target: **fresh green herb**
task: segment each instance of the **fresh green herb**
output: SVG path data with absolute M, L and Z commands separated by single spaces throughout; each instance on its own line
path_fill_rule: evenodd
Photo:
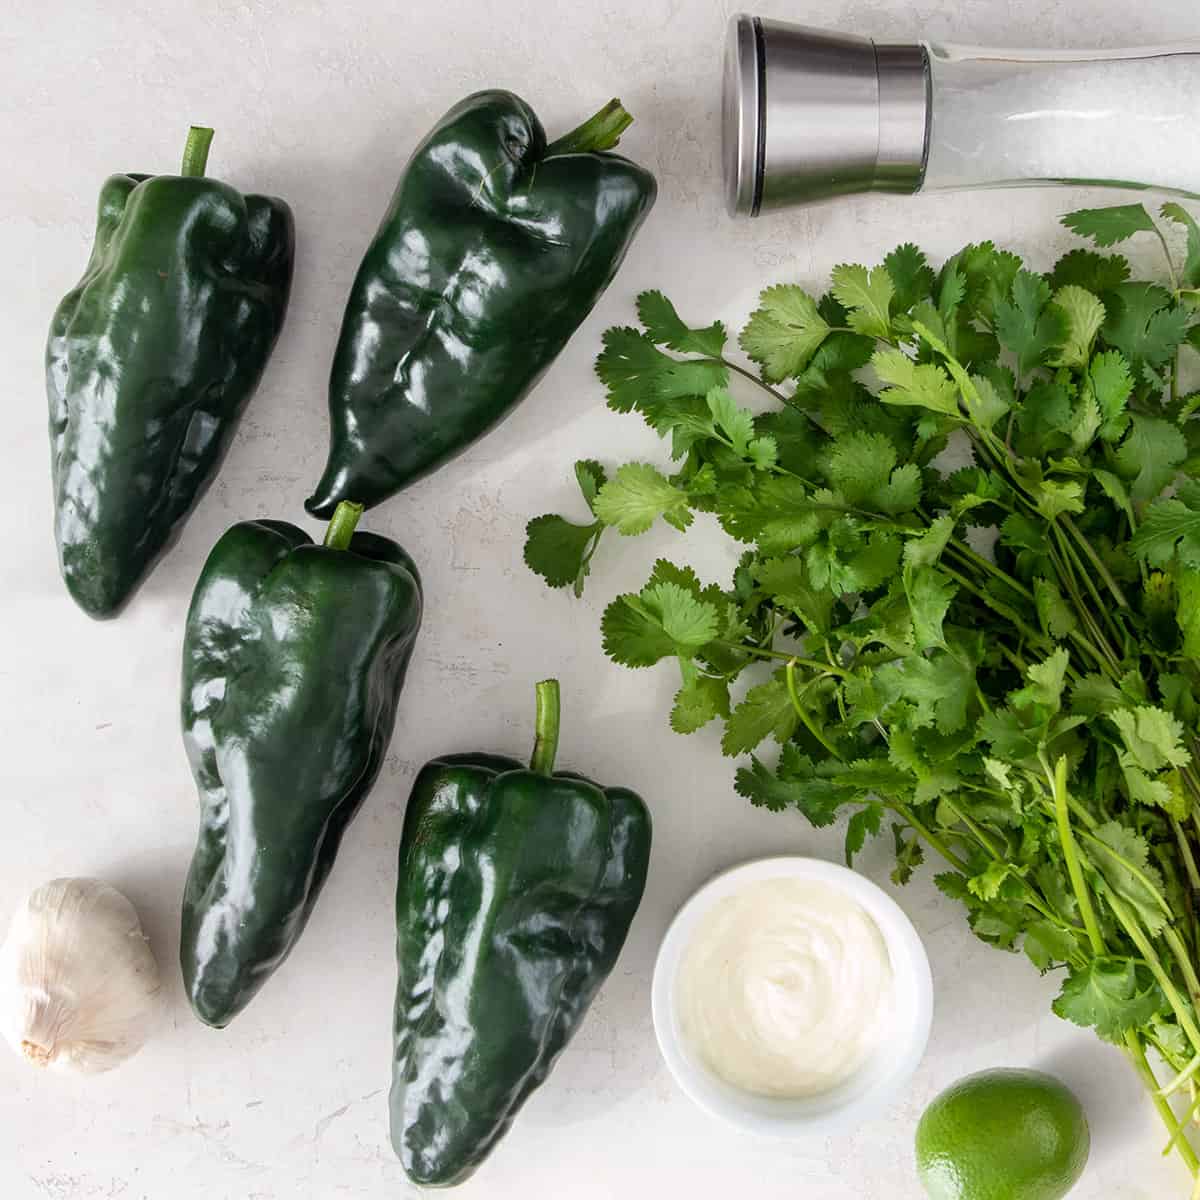
M 1200 1071 L 1200 479 L 1200 395 L 1184 396 L 1180 382 L 1199 343 L 1200 227 L 1178 204 L 1162 211 L 1187 244 L 1183 267 L 1169 261 L 1169 284 L 1132 281 L 1125 259 L 1076 249 L 1043 275 L 988 243 L 966 247 L 936 272 L 913 245 L 900 246 L 879 267 L 837 266 L 829 294 L 816 298 L 792 283 L 767 288 L 738 341 L 758 373 L 729 358 L 723 325 L 688 326 L 661 292 L 640 297 L 641 328 L 610 329 L 596 367 L 615 412 L 640 414 L 670 445 L 672 468 L 627 463 L 607 478 L 594 462 L 576 467 L 591 524 L 541 516 L 530 524 L 526 560 L 553 586 L 581 587 L 607 530 L 636 535 L 662 519 L 681 532 L 707 512 L 744 550 L 730 588 L 704 583 L 691 569 L 660 560 L 643 589 L 616 597 L 603 615 L 604 649 L 615 662 L 641 669 L 671 659 L 682 671 L 670 725 L 684 735 L 720 720 L 725 754 L 748 757 L 735 776 L 737 793 L 770 810 L 798 810 L 820 827 L 845 816 L 847 860 L 886 827 L 896 849 L 895 881 L 905 883 L 930 852 L 949 866 L 936 880 L 981 939 L 1065 974 L 1054 1011 L 1122 1047 L 1147 1085 L 1157 1088 L 1145 1056 L 1152 1050 L 1190 1094 Z M 1146 232 L 1171 242 L 1141 204 L 1071 214 L 1066 223 L 1104 248 Z M 1192 1174 L 1199 1162 L 1166 1099 L 1154 1100 Z M 731 388 L 756 383 L 767 405 L 746 406 Z

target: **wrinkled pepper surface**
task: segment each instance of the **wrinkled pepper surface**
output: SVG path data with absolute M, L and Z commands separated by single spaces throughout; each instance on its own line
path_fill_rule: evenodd
M 224 1026 L 249 1002 L 296 944 L 334 863 L 342 836 L 374 784 L 392 734 L 397 704 L 423 611 L 418 571 L 404 550 L 386 538 L 353 530 L 362 508 L 347 504 L 338 508 L 323 545 L 314 545 L 303 531 L 285 522 L 246 521 L 230 528 L 214 546 L 196 586 L 185 628 L 182 671 L 182 721 L 185 746 L 200 796 L 201 831 L 183 897 L 181 962 L 188 998 L 197 1016 L 210 1026 Z
M 630 790 L 600 786 L 576 774 L 553 771 L 558 733 L 558 686 L 553 680 L 538 685 L 538 735 L 531 764 L 485 753 L 451 755 L 428 762 L 415 780 L 402 834 L 396 909 L 398 969 L 390 1114 L 392 1143 L 408 1176 L 419 1185 L 454 1185 L 470 1175 L 503 1136 L 523 1103 L 545 1078 L 617 959 L 644 890 L 651 843 L 651 821 L 644 802 Z
M 358 272 L 348 301 L 330 377 L 331 447 L 323 476 L 305 506 L 315 515 L 327 517 L 341 499 L 373 506 L 428 473 L 485 434 L 528 394 L 609 285 L 656 196 L 656 183 L 649 171 L 609 152 L 632 119 L 616 100 L 581 126 L 549 146 L 541 123 L 525 101 L 506 91 L 485 91 L 470 96 L 449 111 L 413 153 Z
M 243 410 L 258 383 L 284 321 L 293 270 L 294 234 L 292 214 L 282 199 L 241 193 L 204 173 L 212 130 L 195 127 L 190 133 L 181 176 L 113 175 L 101 188 L 94 247 L 82 280 L 62 301 L 53 317 L 45 355 L 57 540 L 61 574 L 73 599 L 94 618 L 114 615 L 172 541 L 218 467 Z

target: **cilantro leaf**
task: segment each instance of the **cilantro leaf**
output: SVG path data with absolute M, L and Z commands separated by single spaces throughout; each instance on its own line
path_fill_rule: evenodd
M 734 708 L 726 722 L 726 728 L 722 743 L 723 754 L 731 757 L 754 750 L 764 739 L 773 736 L 777 742 L 786 742 L 796 729 L 799 719 L 788 692 L 783 671 L 779 669 L 769 681 L 750 689 L 743 701 Z
M 1078 620 L 1074 611 L 1063 595 L 1057 583 L 1045 578 L 1039 578 L 1034 581 L 1035 603 L 1039 620 L 1044 630 L 1056 639 L 1066 638 L 1076 627 Z
M 953 733 L 966 724 L 968 705 L 974 686 L 974 668 L 953 652 L 943 651 L 930 657 L 912 657 L 882 666 L 876 673 L 877 683 L 888 704 L 902 703 L 909 711 L 909 722 L 914 729 L 934 725 L 943 733 Z
M 934 519 L 923 534 L 908 540 L 905 545 L 903 555 L 906 569 L 914 569 L 935 565 L 940 559 L 943 551 L 953 535 L 955 523 L 951 516 L 943 516 Z
M 1100 956 L 1093 959 L 1084 967 L 1071 969 L 1052 1007 L 1057 1016 L 1082 1026 L 1092 1027 L 1103 1040 L 1119 1044 L 1128 1031 L 1144 1025 L 1166 1008 L 1165 998 L 1147 968 L 1130 960 Z
M 1143 502 L 1156 498 L 1173 479 L 1186 458 L 1188 450 L 1186 440 L 1178 428 L 1164 419 L 1137 413 L 1132 416 L 1130 430 L 1117 449 L 1114 461 L 1117 475 L 1130 482 L 1132 497 L 1135 501 Z
M 1083 249 L 1074 249 L 1059 259 L 1049 277 L 1050 287 L 1055 290 L 1070 285 L 1078 286 L 1100 296 L 1118 287 L 1129 278 L 1130 270 L 1128 261 L 1119 255 L 1107 256 Z
M 922 251 L 912 243 L 904 243 L 884 257 L 884 265 L 894 286 L 893 307 L 896 311 L 907 312 L 920 300 L 931 296 L 937 283 L 936 276 Z
M 1090 357 L 1093 344 L 1105 320 L 1106 311 L 1102 302 L 1091 293 L 1077 286 L 1068 285 L 1054 294 L 1053 305 L 1062 318 L 1062 334 L 1058 344 L 1058 353 L 1053 360 L 1053 365 L 1059 366 L 1078 367 L 1086 364 Z
M 1084 512 L 1083 493 L 1083 485 L 1075 480 L 1060 481 L 1050 480 L 1041 480 L 1033 489 L 1036 506 L 1041 515 L 1050 521 L 1063 514 Z
M 1076 940 L 1069 931 L 1049 920 L 1043 919 L 1031 922 L 1026 929 L 1022 947 L 1030 961 L 1043 973 L 1051 969 L 1055 964 L 1068 962 L 1077 950 Z
M 889 404 L 922 407 L 957 418 L 960 414 L 957 388 L 941 367 L 933 364 L 917 364 L 900 350 L 889 348 L 877 352 L 872 356 L 871 363 L 882 382 L 888 385 L 880 394 L 879 399 Z
M 1009 695 L 1010 703 L 1016 708 L 1035 705 L 1055 712 L 1059 711 L 1070 656 L 1066 647 L 1060 647 L 1044 660 L 1029 667 L 1026 672 L 1027 683 L 1025 687 Z
M 1163 217 L 1184 227 L 1187 237 L 1186 261 L 1180 276 L 1180 282 L 1185 287 L 1195 288 L 1200 287 L 1200 226 L 1192 215 L 1175 201 L 1162 204 L 1161 213 Z
M 1108 715 L 1121 734 L 1127 753 L 1132 764 L 1150 773 L 1171 766 L 1184 766 L 1190 762 L 1190 756 L 1183 743 L 1184 730 L 1182 724 L 1173 716 L 1164 710 L 1153 706 L 1141 706 L 1134 709 L 1122 709 Z
M 862 850 L 868 836 L 876 836 L 880 831 L 883 813 L 883 805 L 877 802 L 873 802 L 866 805 L 851 817 L 847 827 L 845 842 L 845 859 L 847 866 L 852 866 L 854 857 Z
M 932 568 L 926 568 L 916 572 L 906 567 L 904 580 L 912 621 L 914 643 L 919 651 L 945 645 L 943 625 L 951 604 L 958 592 L 958 585 L 942 572 Z
M 720 321 L 703 328 L 691 329 L 681 320 L 674 306 L 661 291 L 651 290 L 640 294 L 637 299 L 637 312 L 649 338 L 676 351 L 719 357 L 723 354 L 726 340 L 726 330 Z
M 802 372 L 830 332 L 830 326 L 819 313 L 815 301 L 800 287 L 793 285 L 776 285 L 761 292 L 759 307 L 751 316 L 739 339 L 740 345 L 750 358 L 760 366 L 763 378 L 769 382 L 778 383 Z
M 653 424 L 660 425 L 670 412 L 670 401 L 689 396 L 704 396 L 712 387 L 723 386 L 728 382 L 728 371 L 722 364 L 695 360 L 680 360 L 663 353 L 649 336 L 634 328 L 618 327 L 606 330 L 603 336 L 604 347 L 595 364 L 596 373 L 606 387 L 608 407 L 617 412 L 640 411 Z
M 836 439 L 831 448 L 826 465 L 828 478 L 850 505 L 890 514 L 911 510 L 919 503 L 921 491 L 920 469 L 913 464 L 897 467 L 898 455 L 894 446 L 886 436 L 877 433 L 855 432 Z
M 1143 926 L 1152 934 L 1160 932 L 1171 918 L 1171 909 L 1162 895 L 1163 883 L 1161 874 L 1149 861 L 1149 846 L 1145 838 L 1115 820 L 1102 825 L 1087 840 L 1088 849 L 1107 885 L 1118 895 L 1131 904 Z
M 903 886 L 910 882 L 914 872 L 924 861 L 924 848 L 915 832 L 906 837 L 904 827 L 894 822 L 892 828 L 895 844 L 896 867 L 891 874 L 892 881 L 898 886 Z
M 1185 569 L 1180 571 L 1178 579 L 1178 601 L 1176 611 L 1176 621 L 1183 638 L 1182 652 L 1188 659 L 1200 659 L 1200 571 Z
M 1142 204 L 1131 204 L 1093 209 L 1079 210 L 1066 215 L 1061 219 L 1064 225 L 1080 236 L 1088 238 L 1101 247 L 1108 247 L 1127 240 L 1139 232 L 1155 232 L 1154 222 Z
M 1133 379 L 1127 362 L 1120 352 L 1114 350 L 1100 353 L 1092 359 L 1088 372 L 1088 380 L 1102 419 L 1100 435 L 1105 441 L 1112 442 L 1119 440 L 1128 426 L 1127 403 L 1133 391 Z
M 751 756 L 751 767 L 738 768 L 735 778 L 735 792 L 755 805 L 776 812 L 782 811 L 790 807 L 802 808 L 805 785 L 800 781 L 781 778 L 767 767 L 757 756 Z M 836 818 L 836 806 L 827 810 L 816 807 L 809 814 L 810 821 L 815 825 L 828 825 Z M 835 806 L 840 802 L 837 797 L 829 797 Z
M 759 470 L 766 470 L 775 465 L 778 453 L 776 440 L 769 436 L 756 436 L 755 419 L 749 411 L 738 406 L 726 388 L 716 388 L 709 392 L 706 399 L 714 430 L 728 438 L 735 454 L 744 459 L 749 458 Z
M 833 268 L 831 293 L 848 312 L 848 323 L 855 331 L 868 337 L 885 338 L 889 336 L 891 327 L 890 310 L 896 288 L 885 266 L 869 271 L 861 265 L 842 264 Z
M 1134 555 L 1155 566 L 1164 567 L 1170 562 L 1177 549 L 1181 563 L 1189 569 L 1200 570 L 1200 483 L 1190 481 L 1180 487 L 1175 497 L 1156 501 L 1148 508 L 1143 522 L 1130 542 Z
M 585 525 L 572 523 L 557 515 L 548 514 L 532 519 L 527 525 L 523 561 L 552 588 L 572 585 L 576 596 L 582 595 L 585 580 L 590 571 L 590 561 L 603 530 L 603 523 L 598 521 Z M 586 503 L 593 513 L 597 493 L 607 480 L 602 466 L 594 460 L 579 460 L 574 467 L 575 476 Z
M 1148 283 L 1125 283 L 1113 292 L 1114 300 L 1103 331 L 1104 337 L 1110 345 L 1123 352 L 1137 375 L 1143 362 L 1152 366 L 1161 366 L 1169 361 L 1185 339 L 1190 318 L 1186 308 L 1174 304 L 1169 291 L 1157 285 Z
M 634 535 L 647 532 L 656 517 L 661 517 L 677 529 L 686 529 L 693 520 L 686 493 L 682 492 L 653 467 L 647 464 L 631 463 L 620 467 L 613 478 L 600 488 L 593 509 L 600 521 L 617 528 L 622 535 Z
M 682 584 L 665 579 L 653 580 L 640 593 L 619 595 L 607 608 L 602 619 L 602 630 L 605 652 L 615 661 L 630 667 L 651 666 L 666 657 L 678 655 L 689 656 L 717 637 L 720 623 L 718 609 L 710 600 L 702 599 Z
M 693 733 L 717 717 L 728 717 L 730 710 L 728 683 L 723 678 L 701 675 L 697 675 L 677 692 L 670 718 L 671 727 L 676 733 L 684 734 Z
M 603 528 L 601 524 L 577 525 L 567 521 L 560 516 L 547 514 L 533 519 L 527 524 L 523 561 L 552 588 L 574 585 L 577 595 L 582 591 L 583 581 L 590 569 L 589 558 L 595 542 Z
M 829 632 L 834 599 L 827 590 L 814 585 L 804 559 L 794 556 L 764 559 L 753 566 L 753 576 L 758 585 L 773 597 L 776 605 L 796 615 L 810 631 L 819 634 Z
M 1012 300 L 1000 300 L 996 305 L 996 331 L 1002 345 L 1017 354 L 1019 372 L 1026 373 L 1041 363 L 1048 350 L 1059 344 L 1065 335 L 1065 323 L 1059 310 L 1050 306 L 1051 290 L 1044 277 L 1022 269 L 1017 273 L 1012 286 Z
M 594 513 L 595 500 L 599 490 L 607 481 L 607 475 L 601 464 L 594 460 L 586 459 L 575 462 L 574 473 L 582 494 L 590 510 Z

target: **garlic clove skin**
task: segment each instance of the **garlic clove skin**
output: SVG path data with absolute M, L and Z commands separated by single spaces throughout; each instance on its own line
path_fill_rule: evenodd
M 162 997 L 158 967 L 133 905 L 116 889 L 97 879 L 65 878 L 51 881 L 31 893 L 14 914 L 7 938 L 0 952 L 0 1032 L 18 1054 L 33 1065 L 93 1074 L 111 1069 L 138 1051 L 153 1028 Z

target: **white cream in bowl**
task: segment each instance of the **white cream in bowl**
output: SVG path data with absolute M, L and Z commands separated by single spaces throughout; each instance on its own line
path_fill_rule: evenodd
M 794 1098 L 826 1092 L 854 1075 L 876 1048 L 889 1023 L 892 971 L 886 944 L 875 921 L 842 889 L 828 882 L 780 877 L 757 881 L 717 902 L 697 923 L 680 964 L 676 990 L 680 1029 L 686 1041 L 708 1068 L 730 1084 L 756 1095 Z
M 889 894 L 852 870 L 821 860 L 796 856 L 759 860 L 731 869 L 700 888 L 680 910 L 664 937 L 655 968 L 652 995 L 653 1022 L 662 1055 L 681 1089 L 701 1108 L 748 1131 L 774 1138 L 825 1135 L 857 1126 L 897 1099 L 907 1086 L 927 1046 L 933 1011 L 932 981 L 927 956 L 914 927 Z

